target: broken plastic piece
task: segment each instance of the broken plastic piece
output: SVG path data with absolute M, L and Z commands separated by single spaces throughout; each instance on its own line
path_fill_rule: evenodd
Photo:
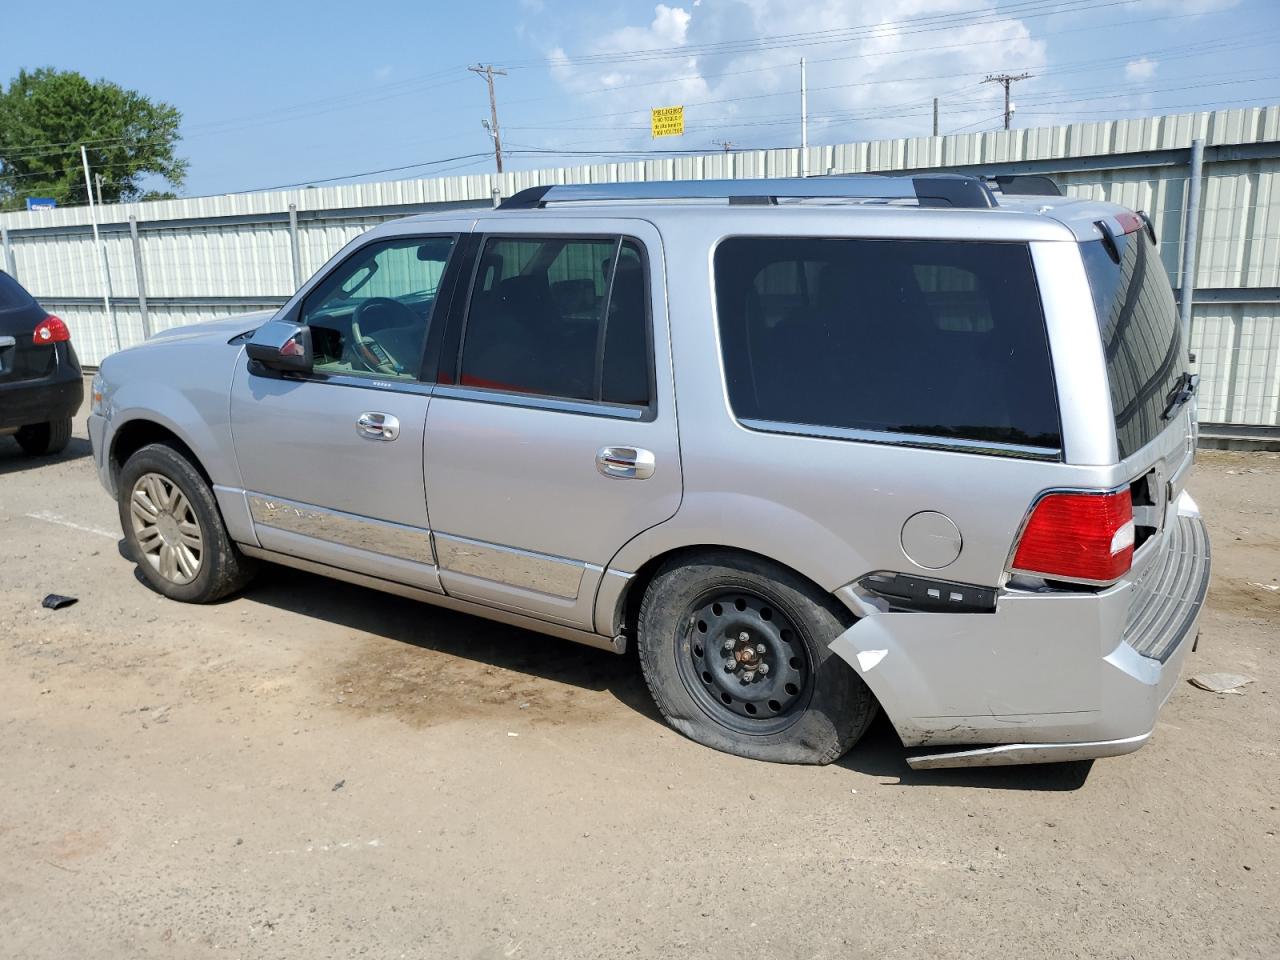
M 58 610 L 72 605 L 78 602 L 78 598 L 69 596 L 54 594 L 49 594 L 42 600 L 42 606 L 47 609 Z
M 1239 687 L 1254 682 L 1254 678 L 1242 675 L 1221 672 L 1217 673 L 1200 674 L 1189 678 L 1191 684 L 1203 690 L 1220 694 L 1233 694 L 1240 695 Z

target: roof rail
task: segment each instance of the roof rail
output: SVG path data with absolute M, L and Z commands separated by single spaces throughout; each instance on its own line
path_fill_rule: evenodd
M 1003 194 L 1010 196 L 1020 195 L 1027 196 L 1063 196 L 1061 189 L 1055 181 L 1048 176 L 1042 175 L 1009 175 L 986 177 L 988 181 L 995 184 Z
M 908 177 L 866 175 L 763 179 L 652 181 L 625 183 L 551 185 L 527 188 L 500 203 L 499 210 L 539 209 L 550 203 L 582 201 L 665 201 L 695 199 L 726 199 L 732 204 L 774 204 L 780 199 L 830 199 L 913 200 L 923 207 L 989 208 L 997 206 L 991 190 L 981 178 L 954 174 L 924 174 Z

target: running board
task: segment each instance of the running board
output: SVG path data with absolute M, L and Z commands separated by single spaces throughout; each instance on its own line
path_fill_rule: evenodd
M 997 766 L 1076 761 L 1123 755 L 1140 749 L 1151 736 L 1150 732 L 1138 736 L 1117 740 L 1071 743 L 1025 744 L 1010 744 L 907 757 L 907 764 L 914 770 L 968 767 Z

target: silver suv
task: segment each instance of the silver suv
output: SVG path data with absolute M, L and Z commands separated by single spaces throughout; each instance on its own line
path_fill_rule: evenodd
M 101 481 L 117 499 L 127 547 L 149 585 L 174 600 L 207 603 L 246 585 L 258 560 L 286 564 L 621 653 L 633 643 L 656 704 L 675 730 L 716 749 L 776 762 L 827 763 L 846 752 L 882 708 L 919 767 L 1065 760 L 1123 754 L 1145 743 L 1194 638 L 1210 570 L 1207 533 L 1184 486 L 1195 453 L 1194 380 L 1149 220 L 1115 205 L 1064 199 L 1035 183 L 937 175 L 536 187 L 486 211 L 414 217 L 382 225 L 346 246 L 278 312 L 175 329 L 106 359 L 94 383 L 90 432 Z

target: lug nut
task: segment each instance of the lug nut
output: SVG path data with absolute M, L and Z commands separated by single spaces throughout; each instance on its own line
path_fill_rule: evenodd
M 766 645 L 762 643 L 758 643 L 755 648 L 757 653 L 762 654 L 766 653 L 767 649 Z
M 737 661 L 732 658 L 724 660 L 724 669 L 729 672 L 731 672 L 736 669 Z
M 762 675 L 766 675 L 769 671 L 769 666 L 767 663 L 763 663 L 758 666 L 757 671 Z
M 755 678 L 755 670 L 746 670 L 742 675 L 742 682 L 747 683 L 752 682 Z
M 726 638 L 723 644 L 723 650 L 727 651 L 731 651 L 734 649 L 735 643 L 732 638 Z
M 738 640 L 742 642 L 746 642 L 750 639 L 748 633 L 744 631 L 739 633 Z

